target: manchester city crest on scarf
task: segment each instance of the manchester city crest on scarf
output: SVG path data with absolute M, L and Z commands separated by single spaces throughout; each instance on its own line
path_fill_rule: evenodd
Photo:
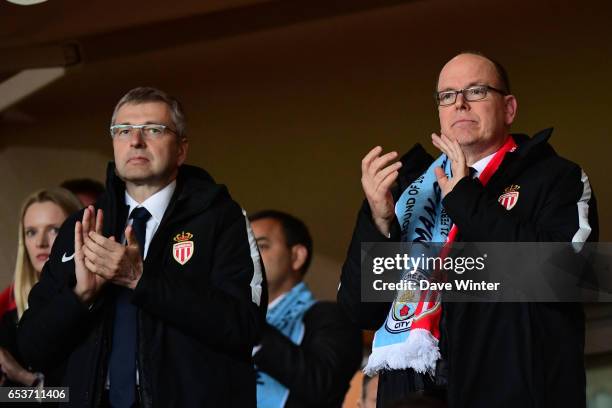
M 388 318 L 385 323 L 385 329 L 390 333 L 398 333 L 410 330 L 418 306 L 419 298 L 419 292 L 412 290 L 404 290 L 399 293 L 392 305 Z M 419 280 L 428 278 L 418 270 L 415 274 L 414 271 L 409 277 L 405 277 L 405 280 L 415 282 L 415 286 L 418 287 Z
M 387 319 L 385 329 L 391 333 L 397 333 L 409 330 L 413 319 L 417 304 L 416 302 L 409 302 L 401 301 L 404 299 L 396 299 L 393 304 L 390 314 L 391 314 L 390 319 Z M 409 290 L 404 292 L 411 294 Z
M 176 235 L 173 240 L 176 242 L 173 246 L 173 257 L 179 264 L 183 265 L 189 261 L 193 255 L 194 251 L 194 244 L 192 240 L 193 234 L 186 232 L 182 232 Z

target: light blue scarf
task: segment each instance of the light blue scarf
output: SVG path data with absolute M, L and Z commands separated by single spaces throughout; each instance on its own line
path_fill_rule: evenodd
M 305 329 L 303 321 L 304 315 L 316 301 L 305 283 L 302 282 L 295 286 L 272 308 L 268 309 L 266 319 L 269 324 L 277 329 L 284 335 L 297 345 L 301 344 L 304 334 Z M 283 385 L 264 372 L 258 369 L 257 390 L 257 406 L 261 408 L 270 408 L 283 407 L 285 404 L 289 395 L 289 390 Z
M 385 322 L 375 333 L 372 352 L 364 371 L 367 375 L 373 375 L 384 368 L 388 370 L 412 368 L 421 373 L 434 371 L 436 361 L 439 357 L 438 340 L 427 331 L 420 329 L 411 331 L 412 320 L 418 305 L 418 292 L 408 291 L 399 291 L 396 296 Z M 451 173 L 451 164 L 444 154 L 432 163 L 430 167 L 407 188 L 403 191 L 394 209 L 401 228 L 401 242 L 431 242 L 442 243 L 446 242 L 452 223 L 441 204 L 441 193 L 434 170 L 437 166 L 443 168 L 448 177 Z M 427 280 L 429 271 L 421 270 L 411 278 Z M 410 255 L 416 257 L 422 256 L 423 248 L 414 248 L 418 252 Z M 406 270 L 404 278 L 409 278 Z M 438 254 L 423 254 L 427 256 Z M 414 265 L 409 265 L 410 270 Z

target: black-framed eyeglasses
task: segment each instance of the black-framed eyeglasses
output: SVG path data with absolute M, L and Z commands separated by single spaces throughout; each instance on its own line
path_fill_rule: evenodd
M 175 130 L 166 125 L 158 124 L 130 125 L 131 124 L 121 124 L 117 125 L 110 126 L 110 133 L 112 138 L 126 138 L 130 136 L 135 129 L 140 131 L 142 135 L 146 138 L 151 139 L 159 138 L 168 131 L 176 134 Z
M 434 98 L 438 106 L 446 106 L 454 104 L 459 93 L 463 95 L 464 99 L 471 102 L 474 101 L 478 101 L 484 99 L 489 91 L 494 91 L 503 95 L 508 95 L 505 91 L 486 85 L 477 85 L 459 90 L 449 90 L 434 93 Z

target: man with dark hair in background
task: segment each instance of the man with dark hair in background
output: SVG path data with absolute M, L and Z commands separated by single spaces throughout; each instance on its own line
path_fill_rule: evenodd
M 256 403 L 255 373 L 252 364 L 251 350 L 260 335 L 266 308 L 260 258 L 244 211 L 230 196 L 225 186 L 217 184 L 205 170 L 185 164 L 188 145 L 184 112 L 178 100 L 157 89 L 140 87 L 130 90 L 117 104 L 112 116 L 110 129 L 115 161 L 108 164 L 107 191 L 97 203 L 73 215 L 63 224 L 38 283 L 30 292 L 28 309 L 21 320 L 18 332 L 18 345 L 25 363 L 37 369 L 48 369 L 66 363 L 63 385 L 70 388 L 70 405 L 78 408 L 103 406 L 122 407 L 254 407 Z
M 441 131 L 432 135 L 432 143 L 444 154 L 435 160 L 418 144 L 397 161 L 397 152 L 383 153 L 382 146 L 375 147 L 362 160 L 362 185 L 366 198 L 362 205 L 342 273 L 338 301 L 361 328 L 377 330 L 366 371 L 379 373 L 378 402 L 380 406 L 418 392 L 438 393 L 448 386 L 448 405 L 453 408 L 527 407 L 585 407 L 584 334 L 584 316 L 581 303 L 452 303 L 404 301 L 399 297 L 392 303 L 361 303 L 361 242 L 582 242 L 598 240 L 597 207 L 587 174 L 577 165 L 559 156 L 548 142 L 553 129 L 544 130 L 533 137 L 508 133 L 517 113 L 517 99 L 511 92 L 507 75 L 501 65 L 482 55 L 469 52 L 456 55 L 440 71 L 435 95 Z
M 250 217 L 252 228 L 264 263 L 269 293 L 269 301 L 267 317 L 268 324 L 264 327 L 261 343 L 254 348 L 254 359 L 258 372 L 258 385 L 257 390 L 258 406 L 264 408 L 291 407 L 340 407 L 353 375 L 360 365 L 362 354 L 361 333 L 349 323 L 347 318 L 334 302 L 317 302 L 303 280 L 312 258 L 312 240 L 308 230 L 302 221 L 288 214 L 278 211 L 269 210 L 256 213 Z
M 80 179 L 72 179 L 62 182 L 60 186 L 72 192 L 80 200 L 84 207 L 95 204 L 95 203 L 101 196 L 104 192 L 104 185 L 98 181 L 87 178 Z

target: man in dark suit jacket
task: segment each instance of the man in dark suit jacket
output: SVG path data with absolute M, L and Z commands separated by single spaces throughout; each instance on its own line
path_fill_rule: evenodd
M 264 263 L 269 292 L 269 301 L 267 317 L 268 324 L 264 327 L 261 344 L 254 348 L 254 360 L 258 370 L 257 398 L 259 407 L 340 407 L 353 375 L 360 365 L 362 348 L 360 332 L 349 323 L 348 319 L 337 305 L 331 302 L 316 302 L 308 288 L 302 281 L 312 258 L 312 240 L 304 223 L 289 214 L 270 210 L 260 212 L 250 217 L 252 227 Z

